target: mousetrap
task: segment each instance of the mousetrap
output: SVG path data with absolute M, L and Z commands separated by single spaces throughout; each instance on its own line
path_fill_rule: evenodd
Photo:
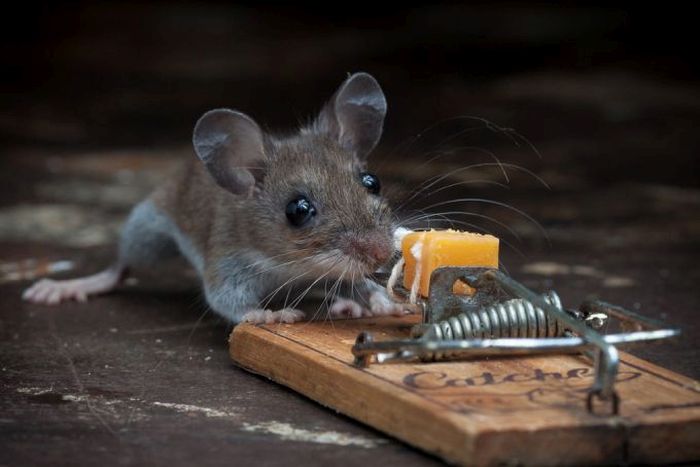
M 677 335 L 679 331 L 611 304 L 597 301 L 584 302 L 577 310 L 565 309 L 556 293 L 537 294 L 495 268 L 441 267 L 431 272 L 429 297 L 413 300 L 418 313 L 399 318 L 391 317 L 292 324 L 238 325 L 230 337 L 230 357 L 241 366 L 287 386 L 323 404 L 457 465 L 567 465 L 682 462 L 700 460 L 700 383 L 619 351 L 618 347 L 665 339 Z M 389 293 L 402 300 L 411 293 L 389 277 Z M 458 280 L 474 290 L 469 296 L 452 293 Z

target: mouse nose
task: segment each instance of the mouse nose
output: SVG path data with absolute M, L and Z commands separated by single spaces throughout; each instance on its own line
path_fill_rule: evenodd
M 393 253 L 393 245 L 389 237 L 378 233 L 372 233 L 367 235 L 357 236 L 353 235 L 348 240 L 348 249 L 347 253 L 354 256 L 360 256 L 367 259 L 369 263 L 374 263 L 377 267 L 387 262 L 391 257 Z

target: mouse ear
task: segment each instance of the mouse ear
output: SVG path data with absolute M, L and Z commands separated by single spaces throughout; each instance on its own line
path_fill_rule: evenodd
M 265 162 L 262 131 L 253 119 L 242 113 L 227 109 L 216 109 L 206 112 L 196 123 L 193 134 L 193 144 L 197 155 L 205 165 L 216 182 L 222 187 L 235 194 L 248 195 L 252 194 L 255 182 L 263 178 Z
M 347 78 L 321 112 L 316 123 L 316 128 L 337 138 L 343 147 L 354 152 L 361 159 L 365 159 L 376 145 L 381 137 L 384 120 L 387 110 L 387 105 L 385 97 L 379 84 L 372 76 L 366 73 L 355 73 Z

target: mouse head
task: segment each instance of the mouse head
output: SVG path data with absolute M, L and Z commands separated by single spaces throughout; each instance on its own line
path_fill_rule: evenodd
M 265 134 L 251 118 L 240 112 L 224 109 L 207 112 L 195 125 L 193 141 L 197 154 L 218 184 L 241 199 L 246 218 L 234 221 L 247 223 L 246 231 L 253 247 L 267 256 L 280 258 L 279 262 L 298 261 L 299 266 L 330 276 L 344 275 L 348 278 L 371 273 L 390 259 L 393 253 L 393 215 L 382 196 L 380 180 L 367 169 L 367 158 L 380 139 L 387 108 L 385 97 L 377 81 L 365 72 L 352 75 L 343 83 L 313 122 L 292 136 L 281 138 Z

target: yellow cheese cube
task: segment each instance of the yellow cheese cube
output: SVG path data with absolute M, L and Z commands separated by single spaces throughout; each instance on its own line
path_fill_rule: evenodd
M 430 276 L 435 269 L 446 266 L 461 266 L 498 268 L 499 239 L 493 236 L 452 230 L 438 231 L 432 231 L 414 232 L 405 236 L 402 242 L 402 250 L 405 261 L 404 276 L 404 286 L 407 290 L 411 290 L 418 263 L 420 263 L 419 273 L 420 277 L 419 293 L 424 297 L 428 297 Z M 457 283 L 454 288 L 454 293 L 467 294 L 472 294 L 474 290 L 465 284 Z

